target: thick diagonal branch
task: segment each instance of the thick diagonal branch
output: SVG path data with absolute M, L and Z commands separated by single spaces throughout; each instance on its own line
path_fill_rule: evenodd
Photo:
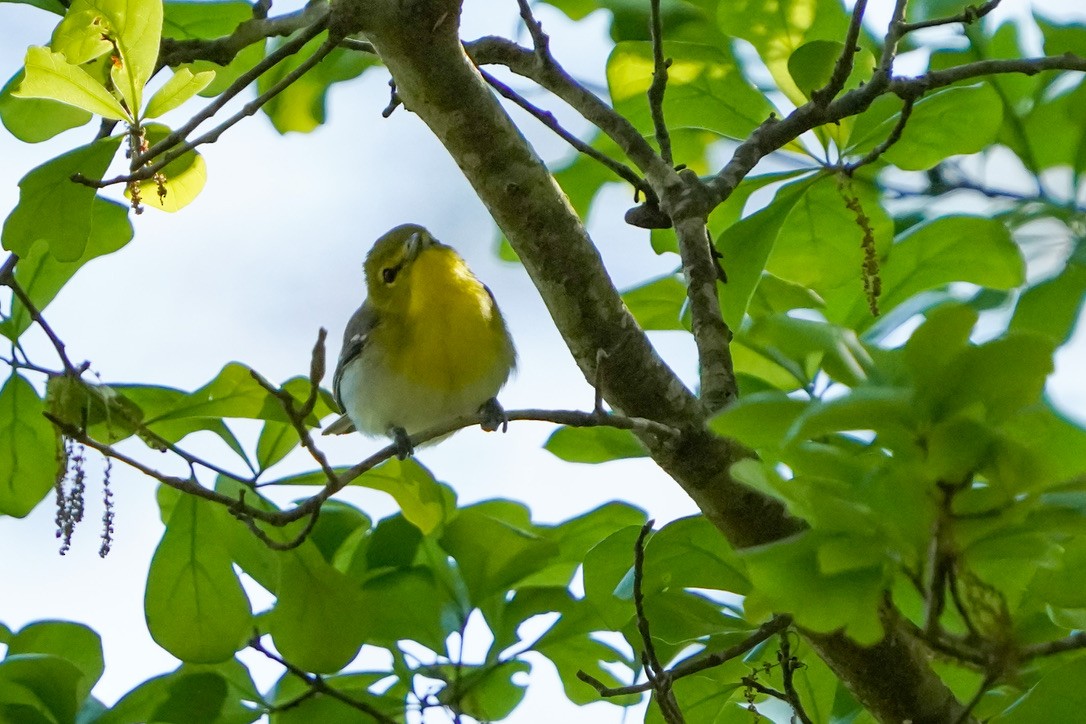
M 702 406 L 659 358 L 622 303 L 582 225 L 549 172 L 513 124 L 465 54 L 458 36 L 459 5 L 456 1 L 342 0 L 333 9 L 332 35 L 361 31 L 376 49 L 395 80 L 405 107 L 419 116 L 446 147 L 510 241 L 540 293 L 566 343 L 588 380 L 594 380 L 598 349 L 607 352 L 608 368 L 601 381 L 604 398 L 625 414 L 649 417 L 684 431 L 677 441 L 645 440 L 655 460 L 687 491 L 707 516 L 738 547 L 782 539 L 802 528 L 780 505 L 740 484 L 730 476 L 731 464 L 751 454 L 733 442 L 717 438 L 705 430 Z M 926 656 L 893 624 L 878 647 L 864 649 L 840 634 L 819 637 L 818 645 L 832 667 L 851 684 L 856 695 L 881 721 L 952 722 L 963 710 L 929 666 Z M 675 172 L 660 160 L 641 157 L 636 142 L 623 149 L 655 185 Z

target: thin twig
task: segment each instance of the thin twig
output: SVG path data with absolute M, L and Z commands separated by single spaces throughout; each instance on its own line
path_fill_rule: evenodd
M 67 353 L 65 344 L 44 318 L 30 297 L 15 278 L 14 271 L 17 261 L 16 254 L 11 254 L 0 269 L 0 284 L 8 286 L 23 305 L 33 322 L 37 324 L 46 335 L 50 341 L 62 363 L 66 374 L 74 378 L 80 377 L 89 367 L 89 362 L 84 362 L 78 366 L 73 364 Z
M 560 125 L 552 113 L 541 109 L 534 105 L 507 85 L 480 67 L 480 73 L 486 82 L 502 96 L 515 103 L 545 125 L 579 152 L 584 154 L 600 163 L 629 183 L 639 192 L 649 199 L 656 200 L 656 194 L 651 188 L 633 169 L 611 158 L 580 139 Z
M 232 510 L 236 518 L 246 525 L 253 534 L 271 550 L 282 551 L 288 551 L 296 548 L 306 541 L 318 521 L 321 508 L 317 507 L 310 513 L 306 524 L 295 537 L 286 541 L 280 541 L 274 538 L 261 528 L 255 520 L 240 510 L 236 512 Z M 244 505 L 243 498 L 239 502 L 239 508 Z
M 306 424 L 306 419 L 314 408 L 319 392 L 319 385 L 324 375 L 326 329 L 320 328 L 312 354 L 310 376 L 310 389 L 307 399 L 299 409 L 296 405 L 296 400 L 288 391 L 275 385 L 254 370 L 250 370 L 250 374 L 255 381 L 278 400 L 296 433 L 303 448 L 307 450 L 325 475 L 330 486 L 336 485 L 339 481 L 337 474 L 328 461 L 324 452 L 317 447 Z
M 1068 636 L 1057 640 L 1023 647 L 1020 652 L 1021 660 L 1025 661 L 1035 658 L 1086 648 L 1086 631 L 1077 631 Z
M 650 30 L 653 51 L 654 67 L 651 83 L 647 93 L 651 116 L 653 123 L 655 136 L 660 150 L 660 156 L 669 166 L 674 164 L 670 136 L 664 117 L 663 107 L 664 97 L 668 80 L 668 68 L 671 61 L 664 59 L 663 48 L 662 25 L 660 6 L 660 0 L 650 0 L 651 17 Z
M 670 680 L 674 681 L 717 666 L 743 655 L 769 638 L 787 628 L 792 622 L 791 617 L 784 615 L 778 615 L 768 621 L 753 632 L 741 642 L 724 650 L 693 659 L 689 659 L 679 664 L 669 671 Z M 608 698 L 644 692 L 653 688 L 652 682 L 647 682 L 621 687 L 608 687 L 584 671 L 577 671 L 578 678 L 592 686 L 603 697 Z
M 340 47 L 359 52 L 370 54 L 376 54 L 376 51 L 373 45 L 367 41 L 365 41 L 358 39 L 348 37 L 340 40 L 339 43 Z
M 607 414 L 604 408 L 603 390 L 604 372 L 605 363 L 609 356 L 605 349 L 601 348 L 597 349 L 593 383 L 594 387 L 594 395 L 593 414 L 601 417 Z
M 740 680 L 743 686 L 754 690 L 765 695 L 775 698 L 789 704 L 789 698 L 785 693 L 760 683 L 752 676 L 745 676 Z
M 1000 4 L 1001 0 L 989 0 L 979 6 L 970 5 L 957 15 L 904 24 L 902 28 L 902 35 L 918 30 L 950 24 L 959 24 L 969 25 L 976 22 L 994 10 Z
M 634 564 L 633 597 L 635 607 L 637 627 L 643 641 L 642 661 L 648 680 L 652 685 L 656 702 L 665 721 L 669 724 L 681 724 L 685 721 L 672 689 L 670 675 L 664 668 L 658 656 L 652 639 L 649 621 L 644 608 L 643 584 L 646 540 L 654 525 L 654 521 L 650 519 L 642 527 L 634 546 Z
M 529 0 L 518 0 L 520 14 L 530 34 L 538 61 L 542 64 L 553 64 L 553 59 L 550 54 L 549 45 L 549 36 L 543 31 L 541 22 L 537 21 L 532 12 Z
M 877 72 L 889 78 L 892 73 L 894 60 L 896 56 L 898 43 L 904 34 L 905 23 L 904 19 L 908 0 L 896 0 L 885 38 L 884 45 Z
M 262 645 L 259 635 L 255 635 L 249 642 L 249 647 L 259 652 L 269 659 L 281 665 L 290 673 L 303 681 L 309 688 L 319 692 L 371 717 L 382 724 L 396 724 L 397 720 L 389 716 L 370 704 L 353 698 L 328 685 L 320 676 L 312 674 L 294 665 L 272 652 Z
M 905 97 L 903 101 L 903 105 L 897 122 L 887 138 L 860 159 L 852 163 L 846 164 L 840 168 L 850 176 L 859 168 L 874 162 L 879 158 L 892 146 L 899 141 L 912 112 L 915 101 L 914 97 Z
M 496 64 L 504 65 L 517 75 L 531 79 L 579 112 L 583 117 L 613 140 L 639 170 L 648 177 L 663 178 L 674 173 L 670 165 L 664 162 L 636 128 L 631 123 L 561 68 L 548 53 L 544 55 L 545 62 L 541 62 L 538 50 L 525 48 L 504 38 L 489 36 L 463 45 L 465 50 L 477 65 Z
M 954 723 L 955 724 L 965 724 L 969 719 L 971 713 L 976 707 L 987 692 L 996 681 L 997 677 L 994 673 L 988 673 L 982 681 L 976 692 L 966 705 Z
M 778 658 L 781 668 L 783 686 L 787 701 L 802 724 L 814 724 L 806 712 L 794 683 L 794 672 L 804 664 L 792 656 L 789 637 L 786 633 L 780 637 L 780 646 L 778 654 Z
M 648 673 L 650 680 L 664 673 L 664 669 L 659 660 L 651 636 L 649 622 L 644 610 L 644 599 L 642 587 L 644 572 L 645 545 L 648 535 L 653 531 L 654 520 L 650 519 L 642 527 L 634 546 L 634 569 L 633 594 L 637 623 L 637 627 L 643 641 L 644 651 L 648 661 Z
M 855 56 L 859 49 L 858 41 L 866 8 L 867 0 L 857 0 L 852 12 L 850 23 L 843 49 L 836 62 L 830 78 L 824 87 L 815 91 L 811 95 L 811 100 L 818 105 L 825 105 L 840 93 L 853 69 Z

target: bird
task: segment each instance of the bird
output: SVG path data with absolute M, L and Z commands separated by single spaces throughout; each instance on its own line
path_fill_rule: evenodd
M 356 430 L 371 436 L 388 435 L 394 442 L 400 460 L 414 453 L 410 437 L 425 429 L 468 414 L 483 413 L 483 428 L 492 431 L 508 422 L 496 396 L 516 367 L 516 352 L 506 324 L 492 293 L 472 272 L 462 257 L 419 224 L 403 224 L 388 231 L 376 241 L 363 264 L 367 298 L 348 320 L 333 381 L 334 397 L 344 414 L 327 428 L 323 434 L 342 434 Z

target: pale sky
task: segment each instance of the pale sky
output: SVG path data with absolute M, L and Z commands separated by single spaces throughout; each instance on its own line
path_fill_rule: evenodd
M 379 116 L 388 101 L 387 75 L 376 69 L 362 79 L 334 87 L 329 102 L 329 123 L 312 134 L 279 136 L 261 115 L 245 121 L 203 151 L 208 165 L 208 184 L 195 203 L 174 216 L 151 210 L 135 218 L 136 239 L 120 253 L 89 263 L 44 313 L 76 361 L 88 359 L 105 381 L 160 383 L 191 389 L 208 381 L 227 361 L 243 360 L 274 381 L 305 372 L 318 327 L 329 329 L 329 358 L 335 359 L 343 323 L 362 299 L 361 262 L 373 240 L 391 226 L 410 221 L 425 224 L 440 239 L 457 247 L 495 294 L 511 326 L 520 357 L 518 374 L 499 397 L 506 407 L 591 408 L 592 396 L 522 268 L 496 260 L 492 222 L 442 148 L 417 119 L 401 108 L 387 121 Z M 26 520 L 0 519 L 0 569 L 8 594 L 0 602 L 0 621 L 15 629 L 40 618 L 83 621 L 102 634 L 107 668 L 94 693 L 108 705 L 150 675 L 174 669 L 177 662 L 151 641 L 143 622 L 142 591 L 150 558 L 161 534 L 152 481 L 115 465 L 116 534 L 112 553 L 104 561 L 97 556 L 101 506 L 95 481 L 88 486 L 88 512 L 66 557 L 57 556 L 53 505 L 47 499 Z M 438 478 L 454 486 L 462 504 L 504 495 L 528 503 L 537 522 L 557 522 L 616 498 L 643 506 L 660 523 L 697 511 L 679 487 L 651 464 L 625 461 L 599 466 L 566 465 L 540 448 L 552 428 L 542 423 L 513 423 L 507 435 L 467 431 L 417 456 Z M 609 189 L 589 225 L 619 288 L 674 270 L 677 260 L 652 254 L 641 232 L 619 221 L 630 200 L 626 192 Z M 558 13 L 544 6 L 537 13 L 551 33 L 553 53 L 578 77 L 600 79 L 607 52 L 604 14 L 597 14 L 573 33 Z M 561 719 L 569 724 L 622 721 L 622 710 L 604 703 L 578 708 L 563 699 L 550 666 L 536 656 L 533 685 L 512 723 Z M 43 144 L 27 146 L 0 129 L 0 209 L 6 215 L 18 200 L 17 180 L 35 165 L 88 141 L 94 130 L 88 125 Z M 26 5 L 0 4 L 0 73 L 5 81 L 21 64 L 26 45 L 47 42 L 53 17 Z M 1086 389 L 1073 371 L 1086 357 L 1086 335 L 1081 334 L 1060 356 L 1050 389 L 1062 408 L 1086 421 Z M 517 28 L 515 2 L 508 0 L 494 13 L 497 3 L 467 2 L 464 38 L 511 33 Z M 653 334 L 665 357 L 689 384 L 696 378 L 692 343 L 683 333 Z M 384 445 L 384 441 L 347 436 L 321 442 L 335 464 L 355 462 Z M 377 519 L 396 510 L 387 495 L 353 488 L 338 494 Z M 515 115 L 545 158 L 565 156 L 564 144 L 523 114 Z M 242 652 L 262 689 L 277 676 L 258 653 Z M 51 350 L 34 329 L 24 337 L 35 361 L 54 366 Z M 204 434 L 187 439 L 184 446 L 207 456 L 223 452 L 222 442 Z M 283 475 L 314 467 L 306 457 L 294 456 L 281 466 Z M 258 425 L 234 425 L 243 442 L 254 442 Z M 1055 4 L 1086 17 L 1086 10 L 1069 0 Z M 165 121 L 183 119 L 198 106 L 189 104 Z M 569 113 L 559 116 L 575 130 L 584 130 Z M 276 497 L 287 504 L 295 490 Z M 257 592 L 253 607 L 267 605 Z M 290 8 L 277 2 L 276 14 Z

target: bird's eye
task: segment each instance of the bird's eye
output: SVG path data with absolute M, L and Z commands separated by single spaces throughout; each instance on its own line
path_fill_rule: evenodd
M 382 275 L 383 281 L 387 284 L 391 284 L 394 282 L 400 268 L 399 266 L 395 266 L 382 269 Z

